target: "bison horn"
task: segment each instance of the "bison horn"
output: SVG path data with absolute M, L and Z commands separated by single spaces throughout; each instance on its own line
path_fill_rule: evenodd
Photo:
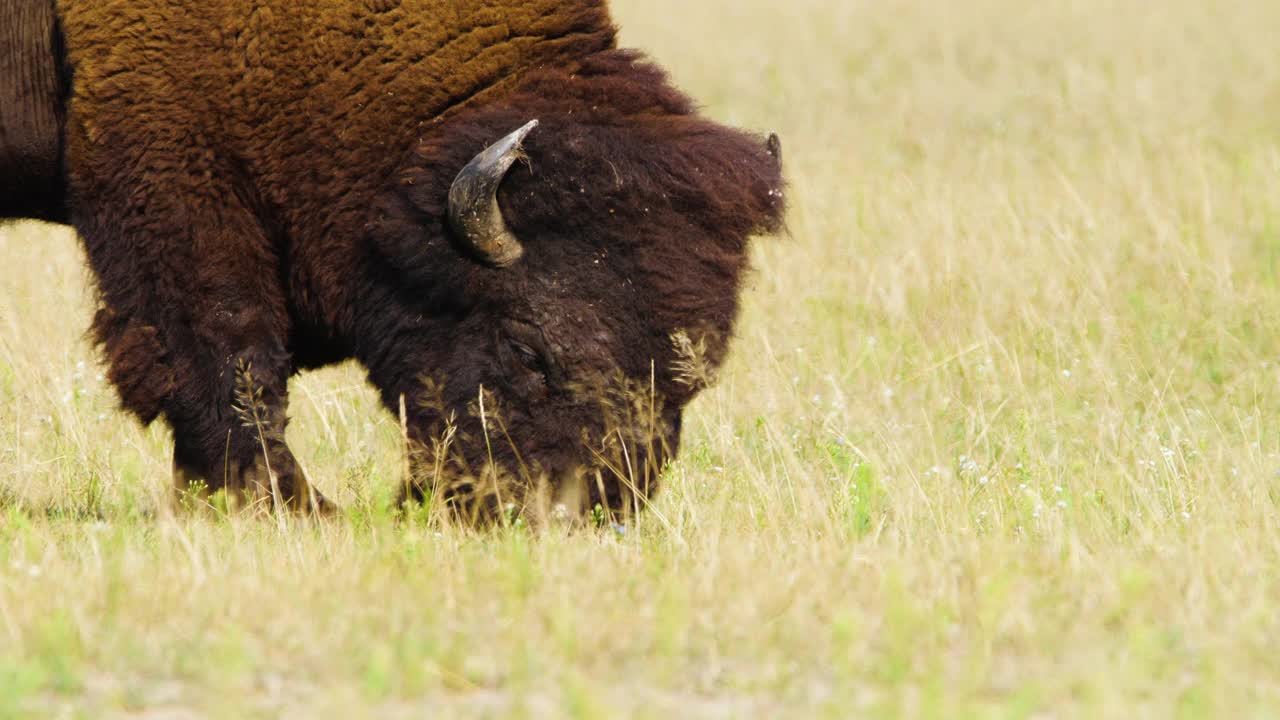
M 510 266 L 522 256 L 523 250 L 519 241 L 508 229 L 497 200 L 497 191 L 511 165 L 522 156 L 521 142 L 539 124 L 536 119 L 481 151 L 459 172 L 449 191 L 449 218 L 452 229 L 475 255 L 487 264 L 500 268 Z

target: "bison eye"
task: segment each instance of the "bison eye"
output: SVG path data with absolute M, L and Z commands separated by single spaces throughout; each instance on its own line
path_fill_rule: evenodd
M 523 366 L 532 371 L 541 373 L 543 370 L 541 361 L 538 353 L 525 343 L 513 339 L 509 341 L 509 345 L 515 356 Z
M 516 321 L 504 322 L 501 337 L 502 354 L 509 373 L 518 374 L 525 372 L 537 377 L 543 383 L 550 384 L 550 373 L 552 364 L 548 357 L 540 329 L 533 325 Z

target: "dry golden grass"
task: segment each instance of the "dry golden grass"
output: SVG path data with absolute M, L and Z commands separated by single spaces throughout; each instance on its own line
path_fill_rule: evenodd
M 783 135 L 793 200 L 789 236 L 761 243 L 736 350 L 719 386 L 697 401 L 686 424 L 684 452 L 654 510 L 625 533 L 468 532 L 392 521 L 379 507 L 400 471 L 398 432 L 353 367 L 312 374 L 295 382 L 291 442 L 320 486 L 351 508 L 345 521 L 320 523 L 152 516 L 168 487 L 168 438 L 162 429 L 142 430 L 119 414 L 82 333 L 90 314 L 80 251 L 69 234 L 33 225 L 0 233 L 0 657 L 0 716 L 581 717 L 1214 717 L 1267 716 L 1280 706 L 1278 525 L 1280 437 L 1280 4 L 1263 0 L 1229 2 L 822 0 L 623 0 L 615 6 L 627 41 L 650 50 L 718 119 Z

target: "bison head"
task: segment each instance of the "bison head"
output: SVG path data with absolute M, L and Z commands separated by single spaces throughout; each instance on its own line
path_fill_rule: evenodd
M 777 228 L 783 208 L 778 144 L 701 119 L 659 71 L 628 54 L 614 52 L 572 70 L 535 72 L 502 98 L 482 99 L 424 133 L 396 188 L 375 211 L 370 248 L 378 284 L 365 301 L 365 360 L 388 405 L 403 410 L 414 447 L 415 489 L 480 512 L 545 500 L 574 511 L 600 504 L 619 512 L 642 507 L 663 465 L 677 450 L 683 409 L 722 362 L 734 324 L 751 235 Z

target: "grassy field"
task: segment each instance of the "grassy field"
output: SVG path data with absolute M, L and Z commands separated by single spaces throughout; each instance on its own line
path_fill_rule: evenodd
M 1267 717 L 1280 708 L 1280 103 L 1280 2 L 927 0 L 624 0 L 614 3 L 627 43 L 649 49 L 717 119 L 783 135 L 793 208 L 787 236 L 760 241 L 736 350 L 719 386 L 698 399 L 686 421 L 684 450 L 655 509 L 625 532 L 484 533 L 394 521 L 381 508 L 402 464 L 397 428 L 352 366 L 298 378 L 289 439 L 318 485 L 349 508 L 341 522 L 166 516 L 170 438 L 123 417 L 83 334 L 92 310 L 80 249 L 69 233 L 32 224 L 0 230 L 0 717 L 709 717 Z

